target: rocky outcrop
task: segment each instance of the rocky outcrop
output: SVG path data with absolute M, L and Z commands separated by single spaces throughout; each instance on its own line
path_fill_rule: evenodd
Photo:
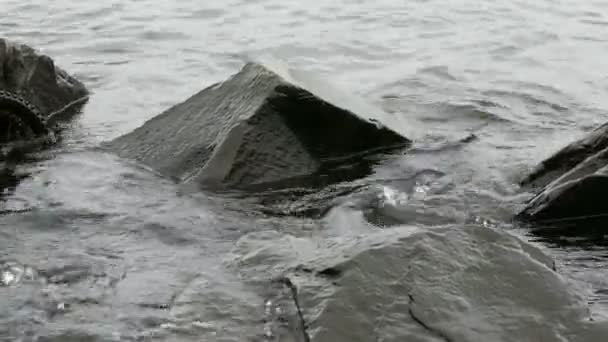
M 603 194 L 608 188 L 608 124 L 604 124 L 593 131 L 585 137 L 570 144 L 543 162 L 527 177 L 521 183 L 524 188 L 538 191 L 537 195 L 529 201 L 524 209 L 518 214 L 518 218 L 532 221 L 552 223 L 565 222 L 590 218 L 600 218 L 604 216 L 608 220 L 608 204 L 604 201 Z
M 88 92 L 84 85 L 62 69 L 56 66 L 51 58 L 37 52 L 27 45 L 19 44 L 0 38 L 0 192 L 5 188 L 16 183 L 11 170 L 13 165 L 17 162 L 28 152 L 55 141 L 55 133 L 58 128 L 56 124 L 59 120 L 69 118 L 70 114 L 77 113 L 88 97 Z
M 78 103 L 82 103 L 88 97 L 88 91 L 84 85 L 64 70 L 56 66 L 53 60 L 48 56 L 40 53 L 26 45 L 16 43 L 0 38 L 0 90 L 17 94 L 33 105 L 49 120 L 53 116 L 66 111 L 69 106 Z
M 5 151 L 7 144 L 30 142 L 34 139 L 50 134 L 57 119 L 69 112 L 74 112 L 87 100 L 88 92 L 84 85 L 62 69 L 56 66 L 51 58 L 37 52 L 29 46 L 10 42 L 0 37 L 0 125 L 3 129 L 0 133 L 0 145 Z
M 382 125 L 384 113 L 342 94 L 322 83 L 311 79 L 310 75 L 287 69 L 267 67 L 256 63 L 249 63 L 226 81 L 207 88 L 150 120 L 134 131 L 110 142 L 106 146 L 119 155 L 143 163 L 180 182 L 205 186 L 226 186 L 242 188 L 285 181 L 324 173 L 328 167 L 342 160 L 372 151 L 408 145 L 410 141 L 399 133 Z

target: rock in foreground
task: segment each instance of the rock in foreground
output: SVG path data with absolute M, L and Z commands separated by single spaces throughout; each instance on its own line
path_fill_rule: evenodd
M 587 136 L 565 147 L 539 165 L 522 183 L 523 188 L 541 189 L 536 196 L 529 201 L 524 209 L 518 214 L 519 218 L 538 222 L 555 223 L 592 218 L 598 218 L 608 213 L 608 205 L 604 200 L 603 195 L 608 189 L 608 124 L 604 124 L 593 131 Z
M 284 237 L 269 244 L 267 235 L 259 235 L 260 244 L 251 236 L 242 239 L 237 252 L 244 257 L 235 260 L 241 265 L 252 265 L 250 277 L 260 277 L 260 260 L 298 265 L 287 273 L 295 304 L 299 309 L 309 341 L 321 342 L 344 341 L 408 341 L 431 342 L 460 341 L 558 341 L 597 342 L 604 341 L 608 327 L 607 321 L 593 320 L 585 293 L 575 283 L 555 272 L 553 260 L 539 248 L 501 229 L 492 229 L 476 225 L 449 225 L 427 229 L 403 226 L 333 239 L 315 239 Z M 300 253 L 303 247 L 308 247 L 305 254 Z M 278 266 L 267 266 L 273 271 Z
M 283 181 L 322 173 L 327 166 L 337 160 L 374 150 L 407 145 L 410 141 L 398 133 L 379 124 L 382 114 L 376 110 L 346 97 L 322 84 L 312 83 L 308 76 L 292 70 L 279 71 L 254 63 L 248 63 L 241 70 L 226 81 L 207 88 L 150 120 L 134 131 L 108 143 L 107 147 L 122 157 L 137 160 L 180 182 L 208 186 L 246 187 Z

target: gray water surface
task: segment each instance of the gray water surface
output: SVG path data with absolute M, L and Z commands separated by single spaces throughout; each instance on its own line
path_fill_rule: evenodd
M 398 323 L 403 307 L 386 300 L 397 293 L 391 276 L 406 271 L 393 263 L 383 274 L 371 260 L 392 260 L 400 240 L 417 244 L 411 233 L 471 224 L 506 230 L 538 243 L 555 261 L 557 271 L 578 287 L 597 319 L 608 314 L 608 249 L 602 236 L 590 242 L 558 237 L 540 239 L 511 224 L 511 216 L 530 194 L 521 193 L 516 182 L 535 164 L 565 144 L 608 119 L 608 2 L 602 1 L 374 1 L 154 1 L 1 1 L 0 36 L 35 46 L 88 85 L 93 94 L 83 113 L 74 121 L 60 147 L 19 169 L 26 176 L 15 188 L 6 190 L 0 201 L 0 270 L 4 286 L 0 286 L 0 341 L 197 341 L 302 340 L 298 317 L 288 290 L 277 281 L 287 272 L 323 269 L 323 259 L 348 267 L 352 251 L 364 260 L 342 279 L 343 292 L 323 283 L 336 274 L 329 267 L 321 278 L 298 277 L 300 289 L 315 289 L 303 293 L 301 306 L 316 331 L 309 331 L 315 341 L 353 341 L 346 333 L 351 327 L 363 328 L 360 341 L 401 341 L 407 335 L 410 341 L 446 340 L 414 324 Z M 186 192 L 153 172 L 95 149 L 97 145 L 139 127 L 143 122 L 201 89 L 234 73 L 248 60 L 279 61 L 318 75 L 334 85 L 385 110 L 416 143 L 410 153 L 385 156 L 366 178 L 315 191 L 304 190 L 290 194 L 259 194 L 259 198 Z M 354 307 L 370 308 L 350 317 L 334 313 Z M 478 138 L 467 144 L 453 143 L 472 134 Z

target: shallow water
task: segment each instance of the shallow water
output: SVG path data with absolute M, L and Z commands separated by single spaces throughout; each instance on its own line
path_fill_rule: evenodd
M 0 281 L 8 286 L 0 287 L 0 341 L 127 340 L 191 341 L 206 340 L 298 340 L 298 321 L 287 290 L 273 281 L 297 270 L 349 265 L 348 259 L 361 253 L 364 262 L 340 281 L 361 283 L 356 290 L 342 283 L 343 291 L 317 284 L 320 280 L 299 276 L 304 317 L 318 330 L 313 340 L 339 341 L 330 329 L 356 325 L 375 328 L 374 333 L 360 340 L 402 340 L 408 330 L 412 340 L 431 341 L 443 338 L 398 322 L 402 308 L 384 302 L 398 291 L 390 287 L 391 275 L 378 272 L 366 254 L 378 249 L 377 260 L 391 260 L 394 246 L 409 239 L 410 229 L 426 232 L 470 224 L 498 228 L 537 242 L 555 260 L 557 271 L 590 303 L 594 318 L 608 314 L 608 254 L 603 236 L 594 236 L 591 242 L 556 236 L 542 239 L 510 224 L 510 216 L 530 194 L 520 193 L 516 183 L 536 163 L 560 147 L 608 119 L 608 15 L 608 3 L 597 1 L 512 1 L 505 5 L 488 1 L 335 1 L 329 2 L 231 1 L 212 5 L 194 1 L 154 1 L 56 2 L 0 0 L 4 15 L 0 22 L 0 35 L 38 47 L 87 84 L 93 94 L 82 115 L 75 120 L 61 146 L 20 170 L 29 175 L 0 199 L 1 212 L 14 212 L 0 216 Z M 307 189 L 289 194 L 261 194 L 255 199 L 228 195 L 188 194 L 151 171 L 96 150 L 97 145 L 132 130 L 156 114 L 206 86 L 230 76 L 249 59 L 285 61 L 296 68 L 313 72 L 340 88 L 384 109 L 416 143 L 412 152 L 385 157 L 367 178 L 314 192 Z M 331 313 L 349 308 L 331 304 L 341 301 L 356 307 L 382 306 L 383 323 L 375 324 L 379 312 L 370 309 L 348 318 Z M 467 144 L 453 143 L 472 134 L 478 138 Z M 471 319 L 483 325 L 482 314 Z M 361 295 L 379 290 L 376 296 Z

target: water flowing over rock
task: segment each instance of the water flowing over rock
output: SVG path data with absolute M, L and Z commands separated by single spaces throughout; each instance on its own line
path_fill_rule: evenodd
M 518 214 L 519 218 L 550 223 L 565 222 L 590 218 L 607 218 L 608 208 L 602 196 L 608 187 L 608 124 L 604 124 L 594 130 L 587 136 L 570 144 L 543 162 L 521 183 L 524 188 L 541 189 L 536 196 L 529 201 L 524 209 Z
M 110 142 L 107 146 L 121 156 L 143 163 L 180 182 L 208 186 L 246 187 L 277 182 L 315 175 L 321 177 L 340 160 L 382 149 L 406 146 L 411 142 L 399 133 L 382 125 L 384 113 L 351 97 L 346 96 L 318 81 L 313 81 L 309 74 L 277 67 L 270 68 L 256 63 L 247 63 L 241 70 L 226 81 L 207 88 L 150 120 L 134 131 Z

